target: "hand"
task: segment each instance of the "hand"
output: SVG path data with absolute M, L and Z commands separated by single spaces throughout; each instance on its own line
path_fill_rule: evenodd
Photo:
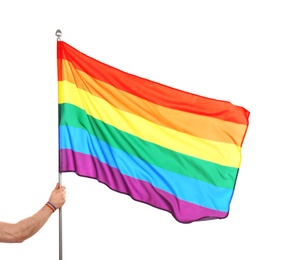
M 65 202 L 66 194 L 65 187 L 59 185 L 61 184 L 57 183 L 55 188 L 52 192 L 49 199 L 49 202 L 53 204 L 57 209 L 62 207 Z

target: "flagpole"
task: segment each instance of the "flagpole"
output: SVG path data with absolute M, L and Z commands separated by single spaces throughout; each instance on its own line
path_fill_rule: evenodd
M 64 259 L 62 257 L 62 208 L 59 208 L 59 260 L 60 260 Z M 61 39 L 62 34 L 61 30 L 58 29 L 55 34 L 57 37 L 57 41 L 60 41 Z M 58 181 L 60 185 L 61 187 L 62 185 L 62 176 L 60 172 L 58 174 Z
M 62 260 L 62 208 L 59 208 L 59 260 Z M 62 177 L 61 173 L 58 173 L 58 177 L 60 186 L 62 185 Z

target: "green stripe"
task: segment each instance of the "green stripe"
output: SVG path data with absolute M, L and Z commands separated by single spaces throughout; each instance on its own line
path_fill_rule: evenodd
M 238 169 L 217 164 L 192 157 L 184 154 L 178 153 L 173 151 L 146 141 L 134 136 L 119 130 L 114 127 L 92 117 L 87 115 L 85 111 L 73 105 L 67 103 L 59 105 L 59 111 L 60 125 L 65 125 L 85 129 L 92 135 L 96 136 L 100 140 L 104 141 L 113 147 L 122 150 L 130 155 L 135 156 L 145 161 L 150 164 L 172 172 L 206 182 L 219 187 L 234 189 Z M 61 118 L 61 111 L 64 110 L 63 116 Z

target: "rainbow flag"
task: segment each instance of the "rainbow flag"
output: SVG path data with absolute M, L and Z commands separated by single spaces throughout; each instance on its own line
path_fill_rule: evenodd
M 205 97 L 183 91 L 143 78 L 125 72 L 96 60 L 88 56 L 62 41 L 57 41 L 58 77 L 59 129 L 59 172 L 74 172 L 80 176 L 93 178 L 106 185 L 112 190 L 129 195 L 134 200 L 148 204 L 171 213 L 176 220 L 182 223 L 190 223 L 197 220 L 220 219 L 228 217 L 230 203 L 233 195 L 241 160 L 241 148 L 248 126 L 249 111 L 240 106 L 236 106 L 228 102 Z

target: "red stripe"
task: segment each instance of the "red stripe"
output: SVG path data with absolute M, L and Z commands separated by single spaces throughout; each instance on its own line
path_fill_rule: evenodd
M 65 59 L 71 62 L 76 69 L 83 71 L 92 77 L 104 82 L 124 91 L 159 105 L 174 109 L 212 117 L 241 124 L 248 125 L 249 110 L 248 111 L 242 107 L 233 105 L 230 102 L 213 99 L 208 98 L 190 93 L 177 89 L 146 79 L 127 73 L 98 61 L 80 52 L 63 41 L 58 41 L 58 60 Z M 58 66 L 58 79 L 60 82 L 62 73 L 61 72 L 62 67 Z

